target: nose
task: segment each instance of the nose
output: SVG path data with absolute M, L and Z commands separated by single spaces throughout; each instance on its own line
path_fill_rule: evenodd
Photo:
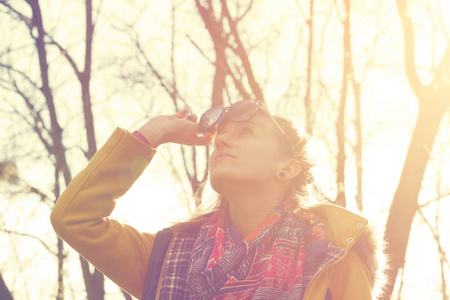
M 214 145 L 217 150 L 222 150 L 225 148 L 226 148 L 230 147 L 231 143 L 229 134 L 227 133 L 221 133 L 216 136 L 214 140 Z

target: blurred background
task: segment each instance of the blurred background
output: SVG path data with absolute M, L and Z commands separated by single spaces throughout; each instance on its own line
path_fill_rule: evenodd
M 55 235 L 49 221 L 50 211 L 60 194 L 71 180 L 87 163 L 117 126 L 132 131 L 153 116 L 172 113 L 187 106 L 199 115 L 211 106 L 226 105 L 247 98 L 263 99 L 274 113 L 286 114 L 305 126 L 312 136 L 311 148 L 317 163 L 314 174 L 323 194 L 336 204 L 360 211 L 375 223 L 388 245 L 387 250 L 391 258 L 389 294 L 391 299 L 450 299 L 450 220 L 450 2 L 446 0 L 191 0 L 152 1 L 130 0 L 68 0 L 0 0 L 0 299 L 133 299 L 95 269 Z M 146 232 L 154 232 L 186 216 L 214 194 L 206 183 L 208 147 L 187 147 L 163 145 L 146 171 L 126 195 L 118 201 L 113 217 Z

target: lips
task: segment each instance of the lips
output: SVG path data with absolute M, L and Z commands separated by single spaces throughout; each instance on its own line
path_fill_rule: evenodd
M 235 156 L 229 153 L 225 152 L 223 152 L 219 153 L 215 158 L 214 161 L 219 160 L 217 159 L 230 158 L 235 158 Z

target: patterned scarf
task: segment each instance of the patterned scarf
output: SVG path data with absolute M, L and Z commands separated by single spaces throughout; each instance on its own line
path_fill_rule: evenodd
M 288 209 L 284 203 L 276 206 L 263 222 L 240 243 L 234 244 L 227 226 L 228 214 L 228 208 L 221 209 L 214 213 L 200 229 L 192 249 L 187 270 L 187 285 L 190 295 L 197 299 L 301 299 L 307 284 L 304 279 L 305 256 L 309 259 L 324 251 L 326 247 L 326 238 L 323 224 L 313 215 L 305 214 L 304 218 L 300 218 Z

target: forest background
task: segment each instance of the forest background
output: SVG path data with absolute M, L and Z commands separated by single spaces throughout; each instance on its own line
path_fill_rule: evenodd
M 54 235 L 49 220 L 49 214 L 56 200 L 70 181 L 86 164 L 117 126 L 133 131 L 152 116 L 172 113 L 188 105 L 197 115 L 212 106 L 225 105 L 247 98 L 263 99 L 273 112 L 287 114 L 303 124 L 312 135 L 312 150 L 316 158 L 315 179 L 324 195 L 336 204 L 360 210 L 377 225 L 386 242 L 391 261 L 390 280 L 386 298 L 399 299 L 449 299 L 450 197 L 450 3 L 446 0 L 239 0 L 106 1 L 0 0 L 0 279 L 0 299 L 132 299 Z M 118 200 L 113 217 L 148 232 L 154 232 L 185 216 L 212 195 L 210 188 L 200 189 L 207 180 L 207 158 L 210 148 L 164 145 L 143 175 L 123 198 Z

